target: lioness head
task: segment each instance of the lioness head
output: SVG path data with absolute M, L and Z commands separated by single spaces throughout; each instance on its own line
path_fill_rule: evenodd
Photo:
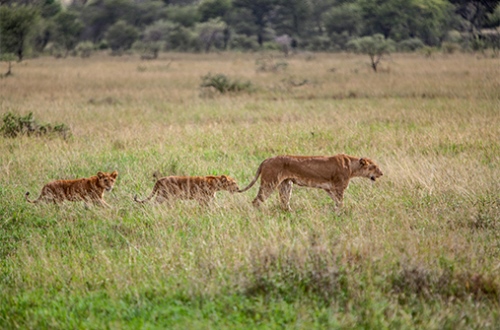
M 366 158 L 360 158 L 359 161 L 360 167 L 360 171 L 359 169 L 360 176 L 366 177 L 373 181 L 377 181 L 375 180 L 383 175 L 383 174 L 379 167 L 370 159 Z
M 239 188 L 235 180 L 232 178 L 228 176 L 222 175 L 221 178 L 220 182 L 221 184 L 221 188 L 228 191 L 232 193 L 236 192 L 240 189 Z
M 98 181 L 99 186 L 103 188 L 107 191 L 111 191 L 115 183 L 118 173 L 117 171 L 113 171 L 112 173 L 100 172 L 97 173 Z

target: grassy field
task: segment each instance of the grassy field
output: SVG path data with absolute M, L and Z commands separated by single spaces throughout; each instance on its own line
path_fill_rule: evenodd
M 163 54 L 158 61 L 140 61 L 137 57 L 39 58 L 14 65 L 12 76 L 0 80 L 0 114 L 32 115 L 41 123 L 65 123 L 71 130 L 71 137 L 47 136 L 0 137 L 0 328 L 5 329 L 209 329 L 326 329 L 498 329 L 500 317 L 500 60 L 476 54 L 435 55 L 432 59 L 416 55 L 394 54 L 375 75 L 368 66 L 368 57 L 343 54 L 301 54 L 288 58 L 259 54 L 222 54 L 203 55 Z M 280 154 L 331 155 L 339 153 L 370 157 L 378 163 L 385 175 L 374 184 L 364 179 L 352 179 L 342 211 L 335 212 L 333 202 L 322 190 L 295 188 L 291 201 L 292 212 L 280 211 L 276 193 L 257 211 L 250 205 L 258 186 L 243 194 L 218 193 L 215 202 L 205 209 L 193 201 L 180 201 L 167 205 L 137 205 L 132 196 L 146 197 L 154 183 L 152 173 L 194 175 L 226 174 L 234 177 L 242 188 L 249 183 L 262 159 Z M 80 203 L 56 205 L 30 205 L 23 200 L 26 190 L 35 198 L 45 183 L 57 179 L 88 177 L 100 171 L 119 171 L 116 188 L 104 197 L 112 208 L 86 207 Z M 200 87 L 202 75 L 221 73 L 234 80 L 251 81 L 252 91 L 220 94 Z

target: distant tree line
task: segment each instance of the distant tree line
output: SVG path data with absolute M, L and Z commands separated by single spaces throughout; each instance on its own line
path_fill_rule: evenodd
M 0 0 L 0 56 L 12 56 L 21 61 L 25 56 L 47 53 L 62 57 L 72 54 L 89 56 L 94 49 L 109 49 L 112 54 L 118 55 L 131 50 L 139 51 L 145 58 L 156 58 L 161 51 L 206 52 L 214 50 L 241 50 L 278 49 L 287 53 L 294 50 L 327 51 L 343 51 L 359 47 L 367 37 L 374 37 L 371 42 L 389 41 L 399 51 L 412 51 L 422 47 L 440 47 L 446 42 L 470 49 L 499 48 L 500 0 L 197 0 L 75 0 L 62 2 L 58 0 Z

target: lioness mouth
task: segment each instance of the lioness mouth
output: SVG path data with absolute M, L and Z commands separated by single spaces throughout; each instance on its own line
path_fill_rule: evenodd
M 373 176 L 372 176 L 369 178 L 373 181 L 376 181 L 376 178 Z

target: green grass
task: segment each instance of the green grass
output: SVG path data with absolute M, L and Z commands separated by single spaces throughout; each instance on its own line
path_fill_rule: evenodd
M 14 66 L 14 76 L 0 80 L 0 113 L 32 114 L 41 123 L 65 123 L 73 133 L 67 140 L 56 136 L 0 138 L 0 329 L 199 328 L 243 328 L 476 329 L 496 329 L 500 321 L 500 108 L 499 60 L 464 53 L 427 59 L 412 55 L 394 55 L 378 74 L 372 73 L 364 57 L 342 54 L 315 54 L 314 61 L 300 55 L 286 59 L 286 70 L 266 73 L 258 69 L 259 54 L 237 54 L 199 55 L 165 54 L 158 60 L 145 63 L 133 57 L 54 60 L 40 57 Z M 333 201 L 322 191 L 295 187 L 291 201 L 292 212 L 280 211 L 275 193 L 259 211 L 251 206 L 257 187 L 243 194 L 220 192 L 212 205 L 205 209 L 193 201 L 177 201 L 169 205 L 137 205 L 132 196 L 147 196 L 154 185 L 153 173 L 188 175 L 230 174 L 243 187 L 252 179 L 262 159 L 280 154 L 331 155 L 341 153 L 374 158 L 385 175 L 374 184 L 364 179 L 352 179 L 342 211 L 334 212 Z M 92 176 L 99 171 L 119 171 L 116 187 L 104 197 L 112 208 L 86 207 L 80 202 L 57 205 L 31 205 L 24 201 L 26 191 L 37 197 L 43 185 L 52 180 Z M 199 85 L 209 72 L 252 83 L 256 90 L 225 95 L 205 93 Z

